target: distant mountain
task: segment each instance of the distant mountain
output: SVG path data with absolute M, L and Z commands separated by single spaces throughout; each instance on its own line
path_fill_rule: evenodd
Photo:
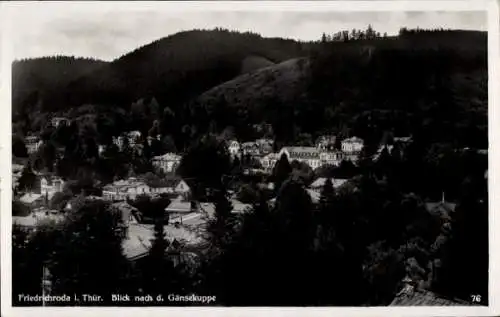
M 155 95 L 159 101 L 167 103 L 173 108 L 210 88 L 233 78 L 244 72 L 252 71 L 257 68 L 307 54 L 300 43 L 291 40 L 263 38 L 257 34 L 232 32 L 224 30 L 205 31 L 196 30 L 179 33 L 156 41 L 121 57 L 109 64 L 72 82 L 67 88 L 61 105 L 77 106 L 84 103 L 98 103 L 127 105 L 141 97 Z
M 12 65 L 12 100 L 14 112 L 25 107 L 32 108 L 40 100 L 44 100 L 55 94 L 59 94 L 67 88 L 68 84 L 78 78 L 94 71 L 102 67 L 108 63 L 100 60 L 65 56 L 55 56 L 53 57 L 45 57 L 15 61 Z M 49 108 L 51 106 L 45 105 Z
M 306 92 L 310 74 L 309 69 L 309 62 L 308 58 L 296 58 L 274 65 L 259 69 L 253 72 L 241 75 L 231 80 L 210 89 L 193 100 L 192 104 L 203 108 L 207 111 L 208 117 L 213 117 L 212 113 L 218 110 L 225 119 L 230 125 L 232 109 L 236 113 L 240 109 L 247 108 L 239 112 L 241 114 L 244 112 L 248 120 L 257 123 L 268 118 L 265 114 L 271 112 L 278 102 L 289 105 L 291 108 L 298 98 Z M 227 107 L 224 111 L 220 111 L 217 107 Z M 217 118 L 223 121 L 224 118 Z
M 341 126 L 349 126 L 352 133 L 364 137 L 378 138 L 381 132 L 388 129 L 402 135 L 430 126 L 429 133 L 446 138 L 458 136 L 469 143 L 487 133 L 487 32 L 402 30 L 399 36 L 339 41 L 311 42 L 307 43 L 277 38 L 264 38 L 257 34 L 218 30 L 198 30 L 181 32 L 148 44 L 109 63 L 94 61 L 79 61 L 77 65 L 88 63 L 91 67 L 84 71 L 72 63 L 38 60 L 17 62 L 24 67 L 14 66 L 13 82 L 14 106 L 24 116 L 21 124 L 24 130 L 41 125 L 32 123 L 42 117 L 41 112 L 52 111 L 97 117 L 102 112 L 120 115 L 120 125 L 110 123 L 117 132 L 125 126 L 147 132 L 157 119 L 163 132 L 186 140 L 209 129 L 220 130 L 227 126 L 242 127 L 241 135 L 251 135 L 250 126 L 265 122 L 270 123 L 287 139 L 298 133 L 319 133 L 325 130 L 339 130 Z M 138 99 L 144 99 L 145 103 L 132 106 Z
M 236 77 L 201 94 L 193 103 L 200 112 L 196 120 L 198 126 L 208 126 L 210 121 L 216 121 L 220 126 L 231 125 L 245 126 L 266 122 L 278 126 L 285 121 L 291 126 L 299 127 L 300 131 L 314 134 L 322 130 L 340 130 L 341 126 L 346 125 L 352 128 L 352 132 L 365 137 L 379 138 L 381 131 L 388 129 L 402 135 L 411 134 L 414 129 L 423 125 L 433 126 L 435 133 L 452 138 L 454 130 L 467 143 L 485 139 L 477 136 L 487 135 L 487 40 L 485 32 L 459 31 L 405 33 L 398 37 L 342 42 L 331 42 L 318 45 L 307 58 L 293 59 Z M 288 131 L 284 134 L 293 134 L 298 132 Z M 442 126 L 446 133 L 440 133 Z

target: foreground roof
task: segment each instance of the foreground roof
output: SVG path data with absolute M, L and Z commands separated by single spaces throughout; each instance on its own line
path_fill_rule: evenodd
M 21 203 L 28 204 L 30 204 L 34 202 L 43 196 L 41 194 L 31 193 L 26 193 L 19 199 Z
M 401 292 L 399 293 L 389 306 L 473 306 L 473 304 L 465 301 L 454 299 L 449 299 L 438 295 L 430 291 L 418 289 Z
M 151 242 L 154 238 L 154 225 L 136 224 L 130 224 L 128 228 L 128 237 L 123 241 L 122 245 L 125 256 L 129 259 L 132 259 L 140 257 L 148 253 L 151 246 Z M 179 241 L 184 247 L 194 248 L 203 242 L 203 238 L 195 233 L 181 226 L 177 227 L 172 225 L 166 225 L 164 228 L 166 238 L 171 242 L 175 240 Z

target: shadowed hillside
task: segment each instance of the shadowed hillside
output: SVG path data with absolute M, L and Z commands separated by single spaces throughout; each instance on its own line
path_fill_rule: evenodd
M 284 141 L 292 141 L 301 133 L 319 134 L 326 131 L 338 133 L 346 126 L 350 126 L 350 133 L 378 143 L 384 131 L 390 130 L 399 135 L 410 135 L 423 127 L 432 139 L 447 141 L 460 139 L 457 143 L 483 147 L 487 146 L 487 98 L 486 35 L 480 32 L 444 31 L 438 32 L 404 33 L 401 37 L 342 42 L 329 42 L 317 45 L 308 58 L 292 60 L 243 75 L 207 91 L 195 100 L 195 104 L 206 111 L 205 116 L 199 116 L 196 121 L 198 128 L 206 127 L 209 120 L 216 121 L 220 128 L 229 125 L 246 126 L 263 122 L 271 123 L 276 129 L 281 130 L 280 123 L 286 121 L 290 128 L 283 136 Z
M 405 136 L 424 128 L 429 137 L 482 147 L 487 129 L 487 70 L 486 65 L 487 37 L 485 32 L 402 30 L 397 37 L 373 37 L 304 43 L 276 38 L 264 38 L 259 35 L 218 29 L 211 31 L 198 30 L 181 32 L 146 45 L 109 63 L 102 63 L 86 73 L 65 71 L 63 62 L 52 72 L 38 66 L 37 60 L 20 63 L 34 65 L 32 73 L 14 68 L 14 106 L 21 110 L 16 121 L 26 128 L 43 126 L 43 112 L 49 109 L 63 113 L 84 105 L 95 105 L 98 113 L 120 107 L 133 118 L 119 124 L 110 123 L 113 131 L 121 131 L 117 126 L 138 129 L 146 134 L 156 120 L 160 122 L 160 132 L 173 135 L 180 146 L 193 137 L 212 129 L 219 131 L 231 126 L 240 132 L 239 138 L 251 138 L 255 135 L 249 127 L 255 124 L 269 123 L 274 127 L 276 138 L 289 143 L 304 133 L 317 135 L 326 131 L 354 134 L 375 142 L 386 129 Z M 145 97 L 146 103 L 131 104 Z M 37 69 L 43 70 L 43 74 L 38 74 Z M 150 105 L 153 96 L 155 103 Z
M 118 59 L 106 67 L 79 79 L 69 85 L 67 90 L 68 94 L 66 99 L 70 105 L 77 105 L 86 102 L 118 104 L 125 104 L 147 95 L 155 95 L 161 102 L 165 102 L 171 105 L 178 105 L 212 87 L 239 75 L 241 70 L 248 71 L 270 63 L 280 62 L 293 57 L 305 55 L 300 44 L 290 40 L 261 38 L 258 34 L 232 32 L 224 30 L 206 31 L 197 30 L 180 33 L 161 39 L 134 51 Z
M 32 107 L 38 100 L 42 100 L 53 94 L 58 94 L 65 90 L 70 82 L 107 64 L 107 62 L 93 59 L 71 57 L 67 56 L 55 56 L 53 57 L 45 57 L 15 61 L 12 65 L 12 99 L 14 112 L 25 107 Z M 50 110 L 51 106 L 46 103 L 44 109 Z

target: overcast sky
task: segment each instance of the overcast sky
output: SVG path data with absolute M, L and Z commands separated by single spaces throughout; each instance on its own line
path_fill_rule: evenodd
M 106 60 L 112 60 L 138 47 L 160 38 L 183 30 L 220 27 L 243 31 L 254 31 L 264 36 L 281 37 L 305 40 L 318 40 L 323 32 L 335 32 L 342 29 L 365 28 L 369 23 L 380 33 L 396 34 L 401 26 L 428 28 L 440 27 L 458 29 L 487 30 L 487 17 L 485 12 L 474 11 L 470 12 L 446 12 L 442 11 L 426 12 L 295 12 L 291 11 L 253 12 L 179 12 L 160 11 L 151 9 L 139 11 L 124 10 L 100 11 L 94 10 L 90 13 L 67 5 L 64 10 L 54 10 L 49 8 L 39 7 L 35 10 L 23 9 L 10 13 L 11 38 L 12 51 L 14 59 L 55 55 L 70 55 L 96 58 Z

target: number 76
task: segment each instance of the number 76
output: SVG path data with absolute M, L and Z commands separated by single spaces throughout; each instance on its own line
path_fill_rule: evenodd
M 475 303 L 480 303 L 481 301 L 481 295 L 471 295 L 472 302 Z

